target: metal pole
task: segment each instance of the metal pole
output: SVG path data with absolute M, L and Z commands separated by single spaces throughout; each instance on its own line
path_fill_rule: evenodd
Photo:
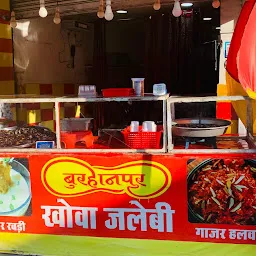
M 167 151 L 167 115 L 166 110 L 167 100 L 163 100 L 163 133 L 164 131 L 163 136 L 163 148 L 165 151 L 166 153 Z
M 167 101 L 167 121 L 168 137 L 168 152 L 171 152 L 172 151 L 174 147 L 172 137 L 172 116 L 171 105 L 172 105 L 170 101 L 170 97 Z
M 61 145 L 60 132 L 60 103 L 57 101 L 55 101 L 55 112 L 56 128 L 56 136 L 57 148 L 60 149 L 61 149 Z
M 249 97 L 246 101 L 247 105 L 247 137 L 249 138 L 251 134 L 253 137 L 253 110 L 252 101 Z

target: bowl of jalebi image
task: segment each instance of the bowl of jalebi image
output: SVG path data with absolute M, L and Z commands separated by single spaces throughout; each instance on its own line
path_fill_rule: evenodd
M 209 159 L 196 166 L 188 175 L 188 200 L 189 216 L 194 220 L 192 222 L 215 224 L 249 225 L 256 225 L 256 161 L 252 160 L 236 159 Z
M 30 176 L 28 169 L 22 164 L 18 161 L 14 159 L 6 158 L 0 158 L 0 216 L 24 216 L 27 211 L 31 201 Z

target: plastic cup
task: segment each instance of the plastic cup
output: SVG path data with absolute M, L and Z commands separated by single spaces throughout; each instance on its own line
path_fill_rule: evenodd
M 148 128 L 147 123 L 143 122 L 142 127 L 142 131 L 144 132 L 148 132 Z
M 136 96 L 144 96 L 144 82 L 145 78 L 132 78 L 133 88 Z
M 156 132 L 157 128 L 157 127 L 154 121 L 145 121 L 144 123 L 143 121 L 142 129 L 143 131 L 152 132 Z
M 137 121 L 132 121 L 130 127 L 130 132 L 138 132 L 139 130 L 139 122 Z

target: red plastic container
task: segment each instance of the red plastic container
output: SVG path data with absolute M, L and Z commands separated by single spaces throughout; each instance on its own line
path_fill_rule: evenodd
M 106 89 L 103 89 L 102 91 L 103 97 L 128 97 L 134 95 L 134 90 L 131 88 L 110 88 Z
M 127 144 L 128 147 L 134 149 L 160 149 L 160 144 L 161 136 L 163 131 L 163 127 L 162 126 L 158 126 L 157 128 L 157 132 L 142 132 L 142 128 L 140 125 L 139 130 L 141 131 L 137 132 L 130 132 L 130 127 L 128 127 L 122 132 L 124 136 L 125 144 Z

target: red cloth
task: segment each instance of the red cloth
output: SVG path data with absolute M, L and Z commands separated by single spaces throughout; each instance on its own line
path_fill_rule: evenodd
M 247 0 L 244 5 L 241 12 L 238 20 L 236 26 L 232 39 L 227 60 L 227 64 L 226 68 L 229 73 L 233 78 L 239 82 L 238 70 L 237 65 L 237 55 L 240 48 L 242 39 L 244 34 L 244 31 L 253 8 L 256 2 L 256 0 Z
M 254 93 L 256 93 L 256 37 L 256 4 L 255 4 L 251 13 L 244 31 L 243 37 L 241 41 L 241 46 L 238 53 L 237 57 L 238 77 L 240 82 L 245 90 L 249 89 Z M 254 98 L 256 96 L 254 95 L 249 95 Z

